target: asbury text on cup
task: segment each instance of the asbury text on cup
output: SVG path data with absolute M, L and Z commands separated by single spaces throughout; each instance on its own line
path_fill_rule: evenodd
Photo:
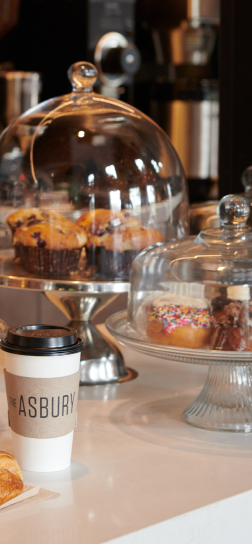
M 79 372 L 69 376 L 53 378 L 30 378 L 13 375 L 9 373 L 5 370 L 5 377 L 8 403 L 9 417 L 9 423 L 13 431 L 24 436 L 32 438 L 49 438 L 66 435 L 73 430 L 75 426 L 79 379 Z

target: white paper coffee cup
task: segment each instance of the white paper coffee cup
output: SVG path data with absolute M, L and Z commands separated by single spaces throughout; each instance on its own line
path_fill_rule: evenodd
M 49 472 L 62 470 L 70 467 L 73 435 L 76 419 L 76 413 L 79 384 L 80 352 L 83 348 L 82 342 L 77 336 L 77 331 L 68 327 L 57 327 L 49 325 L 34 325 L 9 329 L 7 336 L 3 339 L 1 347 L 4 351 L 5 367 L 5 376 L 9 415 L 9 423 L 11 427 L 14 447 L 14 453 L 21 469 L 36 472 Z

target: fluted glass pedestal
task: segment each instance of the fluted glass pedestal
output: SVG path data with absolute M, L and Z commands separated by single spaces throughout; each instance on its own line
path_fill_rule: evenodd
M 205 384 L 200 394 L 190 406 L 184 411 L 183 416 L 184 420 L 191 425 L 211 430 L 245 432 L 252 432 L 252 366 L 227 364 L 222 365 L 210 366 Z

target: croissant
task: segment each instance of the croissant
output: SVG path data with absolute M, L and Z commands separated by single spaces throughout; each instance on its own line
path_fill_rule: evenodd
M 0 451 L 0 505 L 12 499 L 21 493 L 23 489 L 23 482 L 21 470 L 17 462 L 14 457 L 4 451 Z

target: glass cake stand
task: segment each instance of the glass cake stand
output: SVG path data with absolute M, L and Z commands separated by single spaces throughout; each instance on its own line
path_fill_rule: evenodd
M 184 420 L 191 425 L 205 429 L 219 431 L 252 432 L 252 369 L 251 352 L 223 351 L 200 349 L 196 350 L 162 345 L 151 343 L 147 337 L 139 339 L 139 334 L 132 329 L 127 322 L 127 310 L 111 315 L 105 323 L 109 331 L 121 344 L 145 354 L 166 359 L 180 362 L 209 365 L 209 369 L 205 385 L 197 398 L 183 413 Z
M 90 320 L 100 311 L 108 305 L 122 293 L 128 292 L 129 286 L 128 282 L 113 281 L 109 282 L 103 281 L 93 281 L 85 280 L 79 273 L 57 279 L 37 278 L 27 272 L 19 265 L 13 263 L 14 253 L 13 249 L 0 250 L 0 285 L 7 287 L 21 288 L 42 291 L 45 295 L 56 307 L 62 311 L 69 321 L 69 325 L 76 328 L 85 345 L 85 349 L 81 353 L 80 385 L 95 385 L 126 382 L 135 378 L 137 374 L 134 370 L 125 367 L 122 356 L 118 349 L 104 338 Z

